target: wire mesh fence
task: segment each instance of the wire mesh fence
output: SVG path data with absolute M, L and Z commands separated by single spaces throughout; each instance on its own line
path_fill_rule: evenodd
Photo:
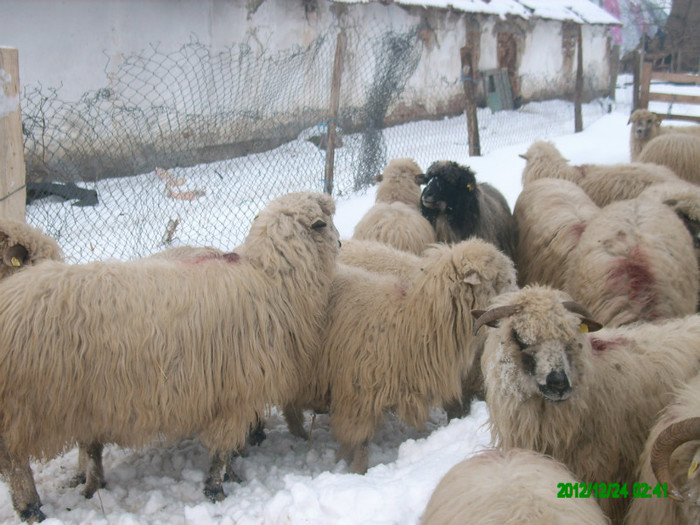
M 149 255 L 171 245 L 191 244 L 233 248 L 243 240 L 255 215 L 272 197 L 297 190 L 323 191 L 330 115 L 330 91 L 338 27 L 302 48 L 276 53 L 260 53 L 243 44 L 215 52 L 194 38 L 175 52 L 162 52 L 156 44 L 141 53 L 124 57 L 118 67 L 106 68 L 105 88 L 86 93 L 77 101 L 62 101 L 60 89 L 30 88 L 22 94 L 23 128 L 28 187 L 27 221 L 55 237 L 73 263 L 108 258 L 127 259 Z M 417 28 L 398 31 L 389 27 L 346 27 L 348 52 L 365 58 L 344 69 L 337 118 L 339 141 L 334 153 L 334 195 L 339 198 L 367 187 L 392 157 L 412 157 L 424 168 L 437 159 L 464 160 L 468 155 L 468 140 L 461 81 L 436 78 L 429 101 L 416 101 L 415 88 L 406 88 L 421 59 L 423 44 Z M 541 111 L 535 102 L 516 110 L 530 117 L 521 128 L 514 126 L 508 111 L 492 113 L 487 107 L 478 111 L 483 154 L 503 146 L 568 132 L 574 105 L 560 100 L 555 111 Z M 584 106 L 584 122 L 588 124 L 607 111 L 603 102 Z

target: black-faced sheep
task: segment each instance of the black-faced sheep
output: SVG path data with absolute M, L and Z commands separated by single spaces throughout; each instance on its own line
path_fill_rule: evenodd
M 513 258 L 517 240 L 515 225 L 508 203 L 500 192 L 487 183 L 477 183 L 474 172 L 469 168 L 450 161 L 439 161 L 432 164 L 426 172 L 426 185 L 421 195 L 421 211 L 434 227 L 438 241 L 452 243 L 474 236 L 479 237 L 493 244 L 509 257 Z
M 700 184 L 700 135 L 664 134 L 649 141 L 638 156 L 639 162 L 650 163 L 655 163 L 666 167 L 673 171 L 680 179 L 696 184 Z
M 578 482 L 563 464 L 543 455 L 524 449 L 512 449 L 507 451 L 489 450 L 477 454 L 455 465 L 442 479 L 434 491 L 421 519 L 421 525 L 461 525 L 466 523 L 482 525 L 609 525 L 609 521 L 594 500 L 589 498 L 562 499 L 556 496 L 563 484 L 578 488 Z
M 647 436 L 659 410 L 667 403 L 676 384 L 694 377 L 700 370 L 700 316 L 694 315 L 661 323 L 640 323 L 627 327 L 607 328 L 589 335 L 600 328 L 587 311 L 563 292 L 546 287 L 532 286 L 496 298 L 487 312 L 476 312 L 475 330 L 484 325 L 493 326 L 487 336 L 481 362 L 493 442 L 501 449 L 524 448 L 548 455 L 563 463 L 584 483 L 625 484 L 631 489 L 636 479 L 635 469 Z M 605 513 L 616 523 L 621 524 L 629 499 L 598 499 Z
M 347 460 L 352 472 L 365 473 L 368 460 L 367 447 L 385 412 L 391 409 L 402 420 L 415 427 L 427 421 L 430 408 L 461 397 L 463 379 L 476 360 L 470 310 L 474 304 L 485 304 L 502 290 L 515 288 L 515 277 L 512 261 L 490 244 L 480 239 L 472 239 L 455 246 L 437 245 L 426 250 L 422 274 L 409 284 L 389 274 L 378 274 L 341 264 L 333 282 L 326 323 L 309 391 L 293 406 L 285 407 L 285 414 L 297 419 L 303 408 L 323 409 L 330 407 L 330 421 L 333 433 L 341 446 L 338 458 Z M 288 425 L 294 434 L 305 436 L 299 422 Z
M 420 213 L 420 185 L 426 180 L 421 169 L 412 159 L 401 158 L 392 160 L 385 169 L 382 175 L 377 175 L 376 180 L 380 182 L 375 199 L 375 203 L 356 224 L 352 238 L 359 240 L 376 240 L 405 251 L 420 254 L 428 244 L 435 242 L 435 233 L 431 225 Z
M 223 499 L 221 471 L 226 455 L 244 445 L 249 427 L 272 404 L 283 405 L 298 396 L 299 386 L 309 375 L 339 250 L 338 235 L 332 221 L 335 205 L 330 197 L 322 194 L 296 193 L 274 199 L 256 218 L 246 239 L 237 252 L 190 262 L 155 258 L 126 262 L 103 262 L 75 265 L 47 261 L 0 282 L 0 294 L 6 303 L 0 313 L 0 460 L 3 477 L 9 482 L 14 509 L 25 520 L 39 520 L 43 518 L 28 459 L 52 458 L 74 443 L 115 443 L 132 448 L 147 445 L 158 435 L 169 441 L 197 434 L 212 458 L 204 493 L 212 499 Z
M 516 264 L 522 278 L 520 285 L 536 282 L 561 288 L 592 311 L 597 320 L 606 325 L 616 326 L 640 320 L 653 321 L 695 313 L 700 286 L 700 277 L 692 239 L 683 222 L 670 207 L 647 197 L 615 202 L 603 208 L 595 207 L 583 190 L 567 181 L 552 179 L 541 179 L 526 185 L 516 203 L 515 213 L 520 235 Z
M 44 234 L 41 229 L 30 226 L 25 223 L 9 219 L 1 219 L 0 225 L 0 280 L 5 278 L 28 266 L 32 266 L 43 260 L 51 260 L 62 261 L 64 257 L 62 251 L 54 239 Z
M 631 126 L 630 135 L 630 156 L 632 161 L 637 161 L 640 154 L 649 141 L 663 134 L 687 134 L 700 136 L 700 126 L 695 125 L 687 126 L 661 126 L 661 120 L 653 113 L 646 109 L 637 109 L 631 115 L 628 122 Z
M 668 525 L 692 525 L 700 522 L 700 472 L 697 467 L 700 456 L 700 375 L 678 389 L 673 402 L 663 409 L 657 422 L 651 430 L 639 462 L 639 472 L 638 483 L 645 489 L 642 497 L 633 499 L 626 521 L 629 525 L 655 525 L 661 523 Z M 665 483 L 667 487 L 663 488 L 658 486 Z
M 597 206 L 603 207 L 615 201 L 637 197 L 644 189 L 653 184 L 683 182 L 671 169 L 644 161 L 606 165 L 589 164 L 572 167 L 551 142 L 538 141 L 533 143 L 522 157 L 527 161 L 522 176 L 523 187 L 536 179 L 547 178 L 564 179 L 575 183 L 580 186 Z

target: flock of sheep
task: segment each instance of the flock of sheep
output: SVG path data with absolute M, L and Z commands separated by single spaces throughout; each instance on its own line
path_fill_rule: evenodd
M 389 411 L 411 426 L 424 425 L 432 407 L 443 407 L 450 418 L 467 416 L 472 398 L 486 399 L 493 447 L 458 464 L 440 481 L 423 515 L 423 524 L 465 523 L 691 524 L 700 517 L 700 269 L 700 132 L 700 127 L 662 127 L 652 113 L 638 109 L 631 117 L 631 164 L 571 166 L 550 142 L 535 142 L 524 155 L 523 189 L 512 212 L 503 196 L 465 166 L 449 161 L 434 162 L 425 172 L 411 159 L 393 159 L 378 179 L 376 202 L 341 245 L 333 220 L 335 205 L 328 195 L 302 192 L 275 198 L 256 218 L 245 241 L 231 253 L 208 247 L 180 247 L 140 260 L 67 264 L 57 244 L 37 229 L 9 221 L 0 222 L 0 469 L 19 517 L 31 523 L 45 519 L 29 461 L 49 459 L 78 444 L 79 462 L 73 482 L 87 498 L 106 485 L 101 454 L 106 443 L 135 448 L 197 435 L 211 456 L 203 493 L 212 501 L 224 499 L 223 480 L 238 479 L 231 461 L 249 443 L 263 439 L 264 417 L 274 405 L 282 410 L 291 434 L 308 440 L 304 411 L 329 412 L 331 429 L 350 471 L 362 475 L 368 467 L 368 444 Z M 627 486 L 629 498 L 557 498 L 557 483 Z M 666 484 L 669 498 L 632 498 L 633 487 Z

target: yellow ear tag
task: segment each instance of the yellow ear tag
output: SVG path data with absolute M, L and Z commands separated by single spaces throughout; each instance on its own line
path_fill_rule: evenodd
M 471 191 L 473 190 L 473 186 L 471 184 L 467 184 L 467 188 L 470 192 Z
M 11 260 L 11 265 L 14 267 L 21 267 L 21 261 L 16 257 L 12 257 Z
M 588 333 L 589 331 L 588 327 L 585 323 L 581 323 L 579 329 L 580 333 Z
M 689 467 L 687 476 L 689 477 L 697 470 L 700 465 L 697 461 L 693 461 Z

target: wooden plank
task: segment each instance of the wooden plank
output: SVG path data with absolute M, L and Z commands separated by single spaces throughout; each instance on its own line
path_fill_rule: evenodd
M 575 132 L 580 132 L 583 130 L 582 109 L 583 74 L 583 61 L 582 38 L 582 29 L 580 23 L 577 27 L 576 39 L 577 41 L 577 65 L 574 96 L 575 114 Z
M 691 95 L 673 94 L 650 92 L 649 91 L 648 95 L 648 101 L 655 101 L 673 103 L 700 104 L 700 96 Z
M 659 80 L 667 82 L 685 84 L 689 84 L 700 85 L 700 76 L 696 75 L 674 73 L 658 72 L 653 72 L 651 75 L 651 80 Z
M 345 31 L 341 29 L 337 36 L 336 48 L 333 68 L 330 101 L 330 116 L 327 127 L 328 139 L 324 180 L 325 184 L 325 192 L 332 195 L 334 180 L 334 156 L 337 139 L 337 122 L 339 107 L 341 80 L 346 41 Z
M 682 115 L 662 113 L 658 113 L 654 112 L 654 115 L 658 116 L 661 120 L 665 119 L 678 120 L 688 121 L 700 123 L 700 116 Z
M 633 94 L 632 109 L 633 111 L 641 107 L 640 101 L 641 83 L 641 59 L 639 51 L 633 51 Z
M 16 48 L 0 47 L 0 218 L 7 218 L 24 222 L 26 217 L 25 165 L 24 160 L 21 116 L 19 90 L 19 76 L 18 53 Z
M 465 112 L 467 123 L 469 141 L 469 156 L 480 156 L 480 140 L 478 126 L 476 96 L 476 89 L 477 82 L 475 78 L 476 72 L 472 67 L 471 47 L 465 46 L 460 49 L 460 55 L 462 70 L 462 79 L 465 96 Z

